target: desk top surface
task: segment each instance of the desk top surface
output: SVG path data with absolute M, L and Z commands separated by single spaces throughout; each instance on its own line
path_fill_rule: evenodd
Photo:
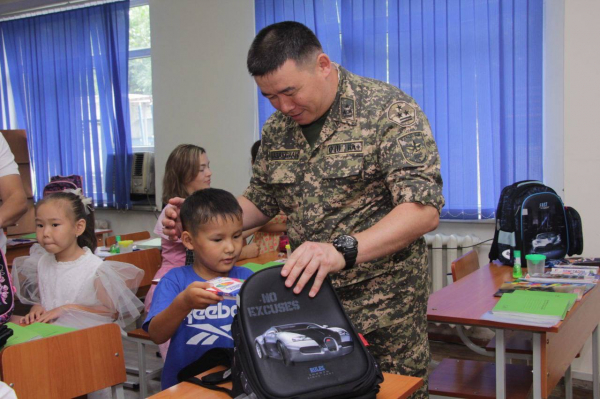
M 600 302 L 600 289 L 596 287 L 586 294 L 581 301 L 577 302 L 568 313 L 564 321 L 552 327 L 528 326 L 498 322 L 487 320 L 482 320 L 481 316 L 492 309 L 500 299 L 493 295 L 504 281 L 512 281 L 512 267 L 491 263 L 450 285 L 431 294 L 428 304 L 427 318 L 431 322 L 441 322 L 455 324 L 475 325 L 496 328 L 494 327 L 522 330 L 545 332 L 557 332 L 579 309 L 587 301 Z
M 384 373 L 384 382 L 381 384 L 377 399 L 403 399 L 408 397 L 423 385 L 423 380 L 420 378 Z M 164 399 L 168 398 L 189 399 L 200 397 L 204 399 L 226 399 L 231 398 L 226 393 L 210 390 L 191 383 L 183 382 L 150 397 L 153 399 Z M 223 367 L 217 367 L 199 375 L 199 377 L 212 372 L 223 369 Z M 222 386 L 231 390 L 231 381 L 222 385 Z

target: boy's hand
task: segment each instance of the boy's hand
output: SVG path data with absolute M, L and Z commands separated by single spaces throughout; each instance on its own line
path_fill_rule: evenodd
M 208 306 L 216 304 L 224 299 L 221 296 L 205 290 L 213 285 L 207 282 L 192 282 L 180 295 L 180 296 L 184 306 L 188 309 L 206 309 Z
M 35 322 L 45 313 L 45 309 L 40 305 L 34 305 L 26 316 L 22 317 L 19 321 L 20 324 L 27 325 L 31 324 Z

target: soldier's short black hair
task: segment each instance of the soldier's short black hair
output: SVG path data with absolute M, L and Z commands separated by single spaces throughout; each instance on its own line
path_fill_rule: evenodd
M 287 60 L 294 60 L 298 65 L 308 60 L 310 56 L 317 52 L 322 52 L 322 46 L 315 34 L 307 27 L 300 23 L 292 21 L 284 21 L 267 26 L 260 31 L 253 40 L 248 53 L 247 62 L 248 71 L 253 76 L 263 76 L 273 72 L 280 68 Z
M 214 220 L 219 218 L 232 220 L 230 221 L 242 220 L 242 210 L 236 198 L 229 192 L 221 189 L 213 188 L 206 188 L 195 192 L 186 198 L 181 208 L 180 214 L 183 230 L 195 235 L 201 226 Z

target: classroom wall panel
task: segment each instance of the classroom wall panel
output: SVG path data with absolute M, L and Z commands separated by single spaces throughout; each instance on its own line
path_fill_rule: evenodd
M 256 90 L 254 82 L 246 70 L 246 55 L 254 34 L 254 1 L 227 0 L 223 1 L 199 0 L 151 0 L 150 4 L 152 44 L 152 57 L 157 195 L 158 200 L 162 192 L 162 179 L 167 158 L 173 148 L 180 143 L 190 143 L 202 146 L 207 150 L 213 172 L 212 186 L 225 189 L 239 196 L 248 185 L 250 173 L 250 148 L 256 135 Z
M 600 213 L 596 207 L 600 196 L 600 153 L 598 149 L 600 142 L 600 101 L 597 90 L 600 86 L 600 74 L 597 67 L 600 63 L 600 47 L 594 44 L 596 39 L 600 36 L 600 25 L 596 22 L 600 16 L 600 3 L 596 0 L 565 1 L 564 70 L 564 157 L 565 203 L 578 210 L 582 218 L 584 234 L 584 255 L 589 256 L 600 257 Z M 592 352 L 589 340 L 581 352 L 581 357 L 573 362 L 573 378 L 591 379 L 591 364 Z

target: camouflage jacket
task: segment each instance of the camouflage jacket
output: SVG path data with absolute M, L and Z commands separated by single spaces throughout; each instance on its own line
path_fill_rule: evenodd
M 267 216 L 274 217 L 281 209 L 288 217 L 288 233 L 292 249 L 306 241 L 330 242 L 339 234 L 352 234 L 368 229 L 390 212 L 398 204 L 415 202 L 433 206 L 440 211 L 444 203 L 438 151 L 425 115 L 411 97 L 392 85 L 355 75 L 338 66 L 339 76 L 338 92 L 315 146 L 311 148 L 297 123 L 277 110 L 264 125 L 261 145 L 253 170 L 253 176 L 244 196 L 252 202 Z M 344 287 L 411 267 L 407 259 L 427 260 L 421 238 L 403 250 L 383 258 L 357 265 L 332 277 L 336 287 Z

